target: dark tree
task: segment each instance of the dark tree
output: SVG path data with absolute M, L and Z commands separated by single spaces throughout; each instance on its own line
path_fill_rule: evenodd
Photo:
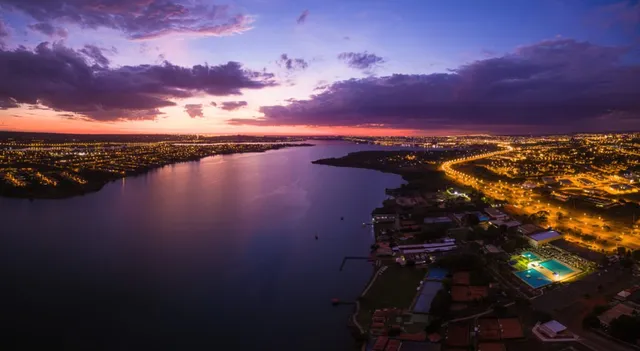
M 443 289 L 440 289 L 433 299 L 431 304 L 429 313 L 439 318 L 446 316 L 450 308 L 452 300 L 450 295 L 448 291 Z
M 545 323 L 550 321 L 553 319 L 551 314 L 547 312 L 539 310 L 534 310 L 533 313 L 534 318 L 538 321 L 542 323 Z
M 611 321 L 610 328 L 610 332 L 612 336 L 631 343 L 635 343 L 640 337 L 640 318 L 637 316 L 633 316 L 623 315 Z
M 582 323 L 583 327 L 583 328 L 588 329 L 593 328 L 593 329 L 601 327 L 600 326 L 600 320 L 599 320 L 597 315 L 593 313 L 590 313 L 584 318 Z
M 480 223 L 479 219 L 477 215 L 472 213 L 468 213 L 470 214 L 466 214 L 464 218 L 464 222 L 466 225 L 467 226 L 472 226 L 470 227 L 476 226 Z

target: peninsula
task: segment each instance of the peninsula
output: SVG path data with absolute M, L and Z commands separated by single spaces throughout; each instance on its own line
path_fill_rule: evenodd
M 293 138 L 236 136 L 214 137 L 150 135 L 131 135 L 101 136 L 15 133 L 0 133 L 0 196 L 32 199 L 43 198 L 65 198 L 97 191 L 110 181 L 145 173 L 153 169 L 180 162 L 197 161 L 205 157 L 238 153 L 261 152 L 289 147 L 314 146 Z

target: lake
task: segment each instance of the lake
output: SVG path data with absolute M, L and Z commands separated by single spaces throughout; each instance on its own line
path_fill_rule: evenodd
M 315 159 L 342 156 L 354 151 L 386 149 L 378 146 L 314 140 L 315 147 L 289 148 L 263 153 L 216 156 L 193 162 L 171 165 L 140 176 L 110 183 L 97 193 L 63 200 L 25 200 L 0 198 L 0 269 L 3 285 L 0 302 L 1 316 L 10 327 L 2 343 L 19 341 L 17 349 L 31 349 L 37 345 L 48 345 L 48 349 L 83 350 L 217 350 L 353 350 L 354 343 L 345 324 L 353 306 L 331 307 L 330 298 L 353 300 L 368 281 L 373 268 L 365 261 L 350 261 L 340 273 L 338 269 L 344 255 L 367 256 L 372 239 L 370 228 L 363 228 L 361 223 L 370 221 L 370 211 L 385 199 L 384 189 L 401 185 L 401 177 L 369 170 L 330 167 L 310 164 Z

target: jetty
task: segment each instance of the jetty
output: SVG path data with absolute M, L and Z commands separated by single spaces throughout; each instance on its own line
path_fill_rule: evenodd
M 342 271 L 348 259 L 349 260 L 371 260 L 372 258 L 368 256 L 365 257 L 361 256 L 345 256 L 343 259 L 339 269 L 339 271 Z

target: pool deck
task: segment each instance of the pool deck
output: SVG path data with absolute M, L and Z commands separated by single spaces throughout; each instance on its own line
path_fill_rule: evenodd
M 516 276 L 528 285 L 532 287 L 537 289 L 550 284 L 554 282 L 562 282 L 567 280 L 581 273 L 582 271 L 564 262 L 557 259 L 546 259 L 540 262 L 532 263 L 529 269 L 532 269 L 543 276 L 550 282 L 542 284 L 533 284 L 522 276 L 525 271 L 513 272 Z M 560 275 L 556 276 L 552 270 L 544 266 L 543 264 L 550 261 L 553 261 L 565 267 L 572 271 L 564 275 Z

